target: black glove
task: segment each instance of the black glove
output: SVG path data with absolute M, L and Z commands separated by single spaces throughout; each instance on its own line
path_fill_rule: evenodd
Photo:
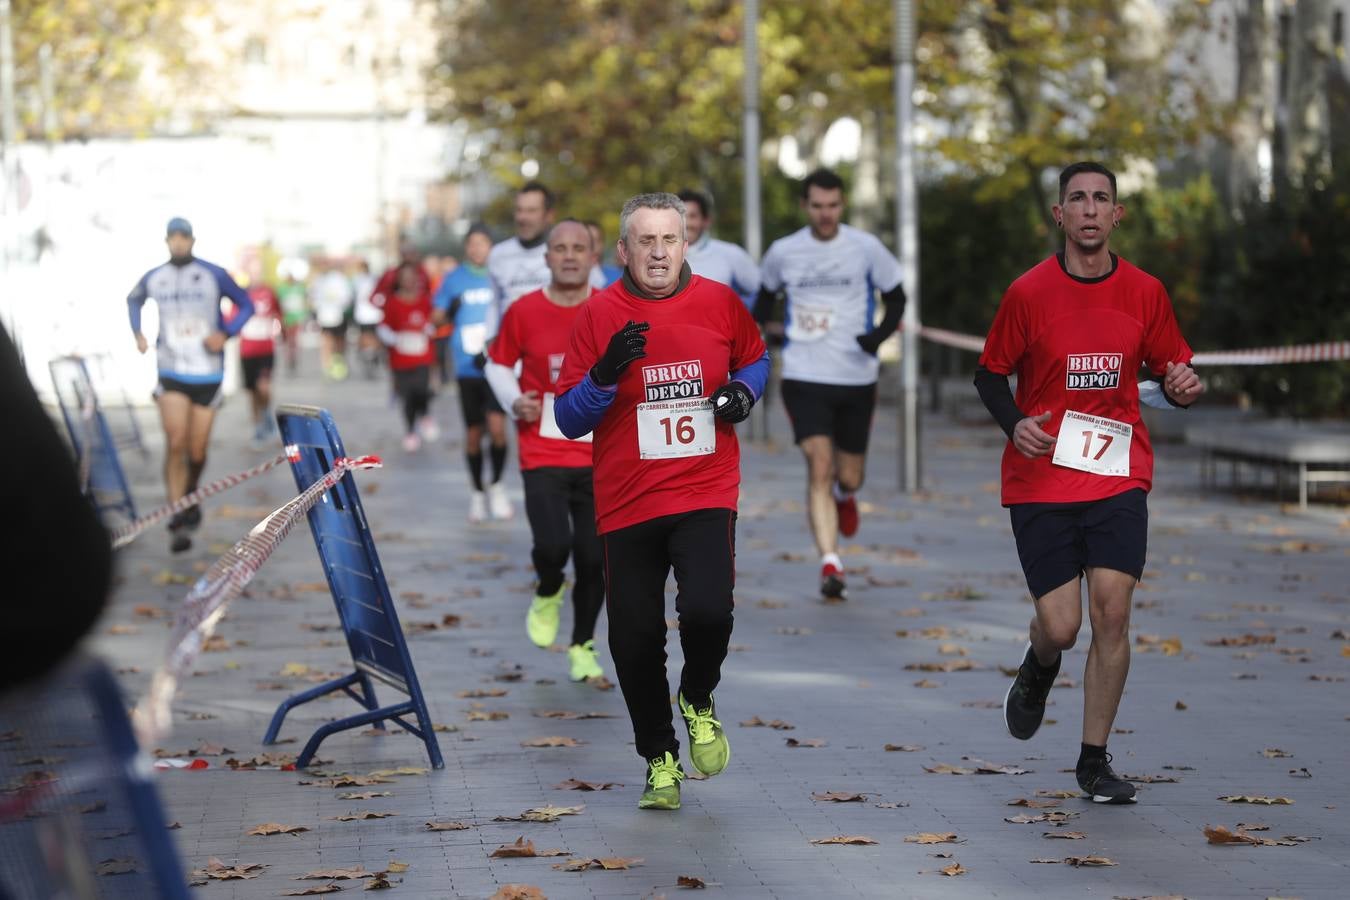
M 473 365 L 480 371 L 484 370 L 487 363 L 486 351 L 480 351 L 472 357 Z
M 872 356 L 876 356 L 880 345 L 885 339 L 887 335 L 878 330 L 873 331 L 865 334 L 856 335 L 855 339 L 862 350 Z
M 755 401 L 749 389 L 742 382 L 732 381 L 717 389 L 709 398 L 712 403 L 714 416 L 734 424 L 744 421 L 749 416 Z
M 646 332 L 651 326 L 646 322 L 636 323 L 630 320 L 626 325 L 612 336 L 604 354 L 594 365 L 590 371 L 591 376 L 597 385 L 608 386 L 616 384 L 621 374 L 632 362 L 645 357 Z

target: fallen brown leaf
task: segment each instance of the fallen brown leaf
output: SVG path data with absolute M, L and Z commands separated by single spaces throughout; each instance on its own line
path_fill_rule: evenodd
M 397 815 L 397 813 L 391 812 L 380 812 L 365 810 L 361 810 L 329 818 L 338 821 L 344 822 L 361 820 L 380 819 Z
M 1055 831 L 1053 832 L 1043 832 L 1043 837 L 1049 839 L 1081 840 L 1086 838 L 1086 834 L 1081 832 L 1071 831 Z
M 924 771 L 933 774 L 968 775 L 975 774 L 975 770 L 943 763 L 939 763 L 931 767 L 927 766 L 923 766 Z
M 575 720 L 598 719 L 615 718 L 613 714 L 598 712 L 575 712 L 567 710 L 539 710 L 532 713 L 536 717 L 566 720 Z
M 109 876 L 125 874 L 132 874 L 138 872 L 137 863 L 134 858 L 111 858 L 100 861 L 97 865 L 95 871 L 99 876 Z
M 398 768 L 376 770 L 369 773 L 369 777 L 374 778 L 382 778 L 396 776 L 416 776 L 428 774 L 429 769 L 425 767 L 408 766 L 396 767 Z
M 855 845 L 873 845 L 878 843 L 869 837 L 857 835 L 853 836 L 845 835 L 838 835 L 826 838 L 812 839 L 810 843 L 818 845 L 834 844 Z
M 816 801 L 845 802 L 865 802 L 868 795 L 859 793 L 836 791 L 831 792 L 816 792 L 811 795 L 812 799 Z
M 384 797 L 392 796 L 391 792 L 387 791 L 368 791 L 364 792 L 352 792 L 339 795 L 337 799 L 344 800 L 367 800 Z
M 768 721 L 764 721 L 759 716 L 755 716 L 750 719 L 738 722 L 741 727 L 767 727 L 777 730 L 795 730 L 794 726 L 782 720 L 776 719 Z
M 548 823 L 557 821 L 563 816 L 578 815 L 586 809 L 584 805 L 564 807 L 550 805 L 528 809 L 517 816 L 500 816 L 494 817 L 493 821 L 500 822 L 506 821 Z
M 583 871 L 591 868 L 606 870 L 625 870 L 643 863 L 643 858 L 593 858 L 589 859 L 573 859 L 561 864 L 555 864 L 553 868 L 565 871 Z
M 386 866 L 386 871 L 393 873 L 405 873 L 411 866 L 410 864 L 391 859 Z
M 1026 798 L 1018 798 L 1011 801 L 1006 805 L 1012 806 L 1038 809 L 1053 808 L 1061 805 L 1061 800 L 1057 799 L 1038 800 Z
M 490 688 L 486 689 L 463 690 L 458 692 L 456 696 L 460 698 L 493 698 L 505 696 L 510 692 L 506 689 L 500 688 Z
M 1217 798 L 1221 801 L 1231 803 L 1244 803 L 1262 805 L 1291 805 L 1295 802 L 1289 798 L 1281 797 L 1235 795 L 1225 795 Z
M 277 823 L 265 823 L 255 826 L 245 833 L 249 835 L 259 835 L 264 836 L 280 834 L 296 834 L 310 830 L 308 827 L 300 825 L 285 825 Z
M 946 843 L 963 843 L 956 833 L 925 833 L 914 835 L 909 835 L 904 838 L 904 842 L 924 845 L 928 845 Z
M 941 683 L 926 679 L 921 679 L 921 680 L 913 683 L 913 687 L 924 689 L 931 689 L 941 687 Z
M 471 825 L 459 822 L 449 821 L 444 822 L 438 821 L 428 821 L 426 824 L 426 830 L 431 831 L 453 831 L 466 830 L 472 827 Z
M 579 746 L 583 743 L 571 737 L 559 736 L 548 736 L 535 738 L 520 742 L 522 747 L 533 748 L 542 748 L 575 747 Z
M 1105 867 L 1118 865 L 1114 861 L 1106 857 L 1094 856 L 1075 857 L 1071 856 L 1064 859 L 1064 863 L 1074 867 Z
M 329 884 L 314 886 L 307 888 L 290 890 L 281 892 L 281 896 L 295 896 L 318 895 L 340 892 L 343 888 L 335 883 L 329 883 Z
M 468 714 L 468 721 L 499 721 L 509 719 L 509 713 L 502 711 L 471 710 Z
M 373 877 L 375 873 L 367 870 L 360 864 L 352 867 L 326 870 L 313 871 L 296 877 L 296 880 L 316 879 L 333 881 L 337 880 L 360 879 Z
M 601 791 L 608 790 L 613 787 L 619 787 L 624 785 L 620 783 L 604 782 L 593 782 L 585 781 L 574 778 L 570 778 L 554 786 L 555 790 Z
M 957 861 L 939 870 L 941 875 L 951 877 L 958 876 L 966 874 L 968 870 Z
M 899 744 L 891 744 L 887 743 L 883 749 L 887 752 L 917 752 L 926 749 L 921 745 Z
M 785 739 L 786 746 L 790 748 L 819 748 L 827 746 L 828 742 L 824 739 L 799 739 L 790 737 Z
M 905 670 L 916 671 L 949 673 L 961 671 L 975 671 L 984 668 L 968 658 L 956 658 L 935 662 L 910 663 L 904 666 Z
M 1042 789 L 1038 789 L 1035 793 L 1037 797 L 1051 798 L 1056 799 L 1070 799 L 1082 796 L 1081 792 L 1061 789 L 1056 790 Z
M 1272 634 L 1258 635 L 1249 633 L 1238 636 L 1228 637 L 1205 641 L 1205 644 L 1210 646 L 1241 647 L 1271 644 L 1276 643 L 1276 636 Z
M 1261 751 L 1261 755 L 1267 758 L 1292 758 L 1293 754 L 1278 748 L 1267 748 Z
M 703 879 L 697 877 L 682 875 L 678 876 L 676 886 L 681 888 L 694 889 L 704 889 L 708 886 Z
M 539 887 L 515 883 L 502 885 L 488 900 L 547 900 L 546 896 Z
M 257 863 L 237 863 L 228 867 L 218 858 L 210 857 L 205 867 L 191 873 L 195 877 L 203 877 L 221 880 L 229 880 L 250 879 L 258 877 L 268 865 Z
M 521 835 L 514 843 L 501 846 L 490 854 L 490 858 L 530 858 L 566 855 L 566 850 L 549 850 L 537 851 L 532 841 L 526 841 Z

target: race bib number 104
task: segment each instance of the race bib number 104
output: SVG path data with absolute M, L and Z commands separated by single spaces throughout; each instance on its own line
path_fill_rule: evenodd
M 1061 424 L 1052 460 L 1054 464 L 1108 477 L 1128 477 L 1130 473 L 1130 449 L 1132 438 L 1132 426 L 1107 417 L 1093 416 L 1067 410 Z

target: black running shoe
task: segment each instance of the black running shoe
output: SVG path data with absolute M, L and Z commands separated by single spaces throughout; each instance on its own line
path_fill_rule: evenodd
M 172 553 L 176 554 L 185 552 L 190 549 L 192 545 L 192 541 L 185 529 L 180 529 L 171 530 L 170 548 Z
M 1005 722 L 1011 735 L 1020 740 L 1028 740 L 1038 731 L 1044 716 L 1046 700 L 1059 670 L 1061 657 L 1057 659 L 1051 671 L 1042 673 L 1034 658 L 1034 652 L 1029 642 L 1022 663 L 1016 676 L 1005 697 L 1004 706 Z
M 1107 754 L 1103 757 L 1081 758 L 1076 769 L 1077 781 L 1081 789 L 1089 795 L 1095 803 L 1120 804 L 1136 802 L 1136 788 L 1131 782 L 1118 776 L 1111 767 L 1112 756 Z
M 186 529 L 194 531 L 199 527 L 202 521 L 202 512 L 199 504 L 194 504 L 181 512 L 179 515 L 179 521 Z
M 841 568 L 830 563 L 822 565 L 821 578 L 821 593 L 826 603 L 837 603 L 846 599 L 846 586 Z

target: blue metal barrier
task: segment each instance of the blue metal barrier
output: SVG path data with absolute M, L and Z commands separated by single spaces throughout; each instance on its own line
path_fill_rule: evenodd
M 381 730 L 388 719 L 423 740 L 433 768 L 444 768 L 443 758 L 352 475 L 348 474 L 308 512 L 308 519 L 353 662 L 354 672 L 288 698 L 278 708 L 262 742 L 274 744 L 286 714 L 294 707 L 340 690 L 365 708 L 366 712 L 325 724 L 314 733 L 297 759 L 297 767 L 308 766 L 323 739 L 334 733 L 372 724 Z M 286 447 L 297 486 L 303 491 L 328 472 L 336 459 L 347 455 L 330 413 L 317 407 L 286 405 L 276 411 L 282 440 Z M 377 680 L 407 695 L 407 700 L 388 706 L 378 705 L 371 680 Z M 415 725 L 404 719 L 415 716 Z
M 86 482 L 82 487 L 106 525 L 111 528 L 117 523 L 109 521 L 108 513 L 120 513 L 129 521 L 136 519 L 136 511 L 129 485 L 119 459 L 116 444 L 100 404 L 87 367 L 83 358 L 72 356 L 55 359 L 49 362 L 49 368 L 58 401 L 80 472 L 86 473 Z
M 151 777 L 153 769 L 136 744 L 123 699 L 109 670 L 100 662 L 80 656 L 36 684 L 22 686 L 0 700 L 0 896 L 12 900 L 45 900 L 68 897 L 187 900 L 187 883 Z

